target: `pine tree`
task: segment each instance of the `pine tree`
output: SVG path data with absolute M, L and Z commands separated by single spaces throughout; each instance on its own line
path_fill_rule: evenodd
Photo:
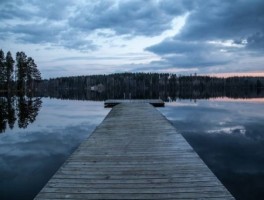
M 27 62 L 27 86 L 28 90 L 32 90 L 34 87 L 34 82 L 37 81 L 41 80 L 41 74 L 39 70 L 37 69 L 37 65 L 35 63 L 34 59 L 33 59 L 30 57 L 28 57 Z
M 27 62 L 27 70 L 26 79 L 27 79 L 26 81 L 27 85 L 27 89 L 30 90 L 32 89 L 32 84 L 33 80 L 32 73 L 32 69 L 35 64 L 33 59 L 30 57 L 28 57 Z
M 5 76 L 6 72 L 5 59 L 4 53 L 2 49 L 0 49 L 0 89 L 3 89 L 3 87 L 5 83 Z
M 16 64 L 17 70 L 16 74 L 17 78 L 17 90 L 20 91 L 24 92 L 26 88 L 26 84 L 25 86 L 27 75 L 27 57 L 25 53 L 23 52 L 17 52 L 16 57 Z
M 6 57 L 5 61 L 6 69 L 6 87 L 9 91 L 11 88 L 11 83 L 13 79 L 14 63 L 15 62 L 14 59 L 13 59 L 10 51 L 8 51 Z

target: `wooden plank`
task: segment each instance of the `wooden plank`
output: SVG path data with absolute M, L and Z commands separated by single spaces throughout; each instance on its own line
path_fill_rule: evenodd
M 82 143 L 79 147 L 68 159 L 40 192 L 35 199 L 143 199 L 234 199 L 228 191 L 215 176 L 181 135 L 177 133 L 175 129 L 167 119 L 158 111 L 148 103 L 142 102 L 122 102 L 115 106 L 87 140 Z
M 121 103 L 148 103 L 154 106 L 155 107 L 164 107 L 164 101 L 163 101 L 160 99 L 110 99 L 105 101 L 104 105 L 106 108 L 113 107 Z
M 229 200 L 234 199 L 228 194 L 223 193 L 219 192 L 208 193 L 200 191 L 201 192 L 195 192 L 181 193 L 175 192 L 156 194 L 150 194 L 140 193 L 134 194 L 124 193 L 120 194 L 116 193 L 98 194 L 100 193 L 95 194 L 79 193 L 64 192 L 52 193 L 54 192 L 47 193 L 49 192 L 45 193 L 44 192 L 40 194 L 36 197 L 37 200 L 42 199 L 91 199 L 95 200 L 100 199 L 109 199 L 113 200 L 124 199 L 129 199 L 133 200 L 138 199 L 150 200 L 171 199 L 218 199 L 218 200 L 222 199 Z

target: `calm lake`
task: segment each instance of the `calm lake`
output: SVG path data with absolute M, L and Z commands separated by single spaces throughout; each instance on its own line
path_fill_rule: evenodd
M 45 98 L 17 99 L 12 98 L 7 101 L 1 97 L 0 105 L 1 109 L 0 120 L 1 124 L 0 143 L 0 199 L 32 199 L 41 189 L 61 165 L 83 140 L 89 136 L 96 127 L 104 118 L 110 110 L 104 108 L 102 101 L 90 101 L 62 100 Z M 260 99 L 248 101 L 220 98 L 212 100 L 182 100 L 166 103 L 166 107 L 158 109 L 174 124 L 178 132 L 182 134 L 209 167 L 235 197 L 237 199 L 264 199 L 264 100 Z

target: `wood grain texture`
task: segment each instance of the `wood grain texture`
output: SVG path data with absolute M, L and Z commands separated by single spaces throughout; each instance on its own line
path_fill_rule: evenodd
M 121 103 L 115 106 L 87 140 L 82 143 L 79 147 L 67 160 L 35 198 L 40 200 L 45 199 L 234 199 L 232 196 L 205 164 L 182 136 L 175 129 L 165 117 L 150 104 L 142 102 L 137 103 Z

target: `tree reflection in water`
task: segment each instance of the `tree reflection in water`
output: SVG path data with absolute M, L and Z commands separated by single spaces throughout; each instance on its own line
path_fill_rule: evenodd
M 29 124 L 34 122 L 35 121 L 42 104 L 41 98 L 37 97 L 33 97 L 21 96 L 17 97 L 13 96 L 7 96 L 3 97 L 0 97 L 0 133 L 6 132 L 5 131 L 8 125 L 10 129 L 13 129 L 17 120 L 18 127 L 21 128 L 26 128 Z

